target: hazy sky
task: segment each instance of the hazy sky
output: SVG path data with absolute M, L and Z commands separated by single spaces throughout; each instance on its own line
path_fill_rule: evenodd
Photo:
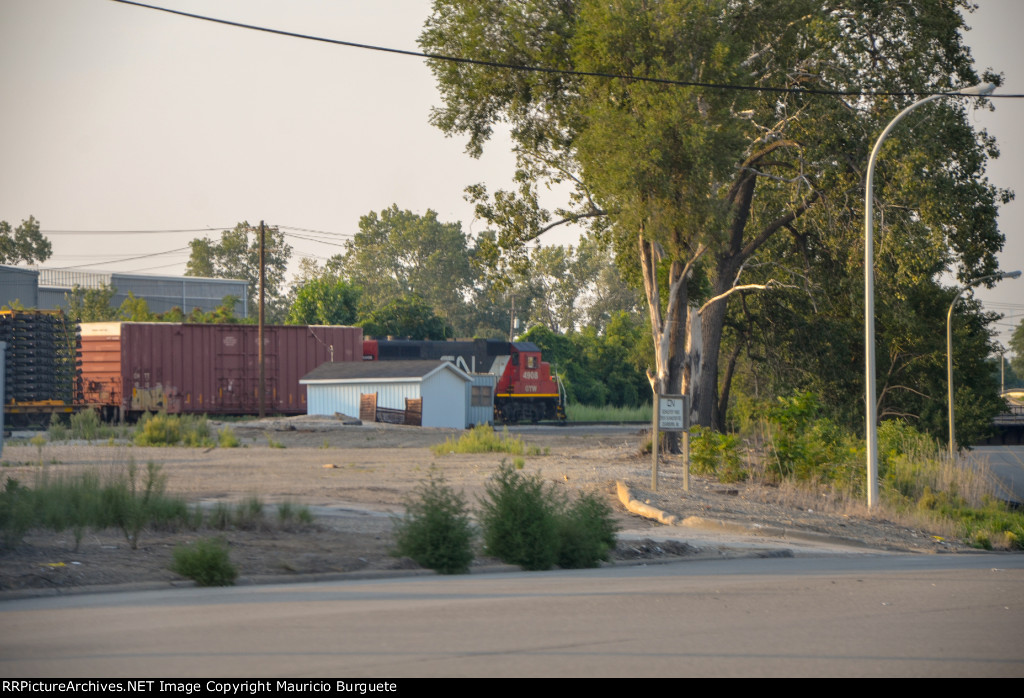
M 447 139 L 427 122 L 430 106 L 439 103 L 432 75 L 420 59 L 299 40 L 207 23 L 103 0 L 0 0 L 0 218 L 14 224 L 34 214 L 53 243 L 54 255 L 44 266 L 166 274 L 182 274 L 195 228 L 229 228 L 241 220 L 285 226 L 296 255 L 327 259 L 357 230 L 359 216 L 394 205 L 421 213 L 432 207 L 444 221 L 460 220 L 465 231 L 481 231 L 462 195 L 466 185 L 482 181 L 492 190 L 507 185 L 514 161 L 505 143 L 495 143 L 479 162 L 463 154 L 463 141 Z M 427 0 L 153 0 L 153 4 L 242 22 L 337 39 L 412 50 L 430 7 Z M 980 69 L 991 67 L 1007 75 L 1002 94 L 1024 94 L 1024 1 L 980 0 L 980 9 L 967 19 L 973 30 L 966 35 Z M 995 134 L 1004 156 L 989 170 L 993 183 L 1023 193 L 1024 100 L 995 100 L 996 113 L 976 112 L 977 124 Z M 1024 269 L 1024 201 L 1004 207 L 999 224 L 1008 241 L 1000 261 L 1004 270 Z M 1024 315 L 1023 279 L 978 292 L 988 308 L 1005 313 L 1003 340 Z M 191 232 L 112 234 L 55 231 L 142 231 L 186 229 Z M 573 242 L 553 233 L 542 238 L 545 244 Z

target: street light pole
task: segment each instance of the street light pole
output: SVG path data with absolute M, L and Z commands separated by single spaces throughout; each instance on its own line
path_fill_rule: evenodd
M 987 83 L 954 92 L 935 94 L 917 101 L 900 112 L 888 125 L 879 137 L 869 157 L 866 179 L 865 212 L 865 343 L 867 470 L 868 507 L 872 510 L 877 504 L 878 492 L 877 403 L 875 369 L 874 279 L 873 270 L 873 182 L 876 159 L 884 141 L 894 126 L 911 111 L 922 105 L 946 96 L 983 96 L 989 94 L 995 89 L 995 85 Z
M 952 354 L 952 314 L 955 305 L 964 293 L 978 283 L 991 279 L 1020 278 L 1022 271 L 1013 272 L 1001 272 L 980 277 L 972 280 L 960 290 L 951 303 L 947 315 L 947 369 L 948 403 L 949 447 L 949 453 L 951 460 L 955 457 L 956 450 L 955 429 L 954 392 Z

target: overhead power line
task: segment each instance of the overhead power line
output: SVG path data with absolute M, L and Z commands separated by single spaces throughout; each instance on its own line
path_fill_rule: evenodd
M 229 26 L 299 39 L 420 58 L 520 71 L 560 75 L 614 79 L 661 84 L 673 86 L 772 93 L 788 93 L 854 97 L 859 96 L 926 96 L 940 93 L 875 92 L 856 90 L 849 91 L 726 84 L 690 81 L 609 73 L 594 71 L 584 71 L 498 62 L 393 48 L 347 41 L 288 31 L 206 16 L 127 0 L 111 0 L 114 2 Z M 985 98 L 1020 98 L 1024 95 L 993 95 Z M 956 92 L 944 92 L 940 94 L 958 95 Z
M 54 230 L 49 229 L 39 231 L 43 234 L 48 235 L 57 235 L 70 234 L 83 235 L 87 234 L 100 235 L 123 235 L 154 234 L 216 232 L 225 230 L 229 230 L 235 226 L 229 226 L 221 228 L 169 229 L 145 230 L 105 230 L 101 229 L 89 230 L 72 230 L 68 229 Z
M 68 266 L 58 267 L 56 269 L 67 270 L 121 263 L 131 261 L 150 258 L 187 251 L 190 247 L 181 248 L 135 256 L 127 257 L 99 262 Z

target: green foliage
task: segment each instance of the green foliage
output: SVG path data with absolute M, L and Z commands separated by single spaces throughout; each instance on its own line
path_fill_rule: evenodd
M 230 230 L 223 231 L 219 241 L 214 241 L 209 238 L 197 238 L 190 242 L 191 252 L 185 275 L 192 276 L 233 279 L 242 279 L 248 281 L 248 308 L 258 308 L 259 270 L 259 226 L 252 226 L 243 221 Z M 265 289 L 267 301 L 267 321 L 273 323 L 281 323 L 285 318 L 284 279 L 292 249 L 285 241 L 284 235 L 275 227 L 266 227 L 265 232 Z
M 367 313 L 358 324 L 367 336 L 378 337 L 391 336 L 422 340 L 444 340 L 454 336 L 451 327 L 420 297 L 413 295 L 407 295 L 392 299 L 385 304 Z
M 371 336 L 406 336 L 416 339 L 442 339 L 456 335 L 449 328 L 457 328 L 460 336 L 470 336 L 477 327 L 469 320 L 472 313 L 465 300 L 473 288 L 476 274 L 471 262 L 470 239 L 461 229 L 461 223 L 441 223 L 432 209 L 421 215 L 392 206 L 379 212 L 372 212 L 360 218 L 358 231 L 346 247 L 344 255 L 336 261 L 334 271 L 361 289 L 364 318 L 372 319 L 372 325 L 363 325 Z M 387 318 L 389 312 L 403 315 L 389 324 Z
M 31 489 L 22 486 L 15 480 L 8 478 L 4 492 L 0 497 L 0 529 L 7 545 L 15 545 L 29 528 L 36 526 L 59 532 L 70 529 L 74 534 L 76 550 L 86 530 L 119 528 L 133 549 L 137 547 L 142 529 L 148 526 L 176 527 L 189 524 L 191 518 L 183 499 L 165 496 L 165 480 L 158 465 L 148 462 L 144 473 L 140 473 L 133 459 L 124 468 L 111 472 L 102 478 L 95 473 L 87 471 L 74 476 L 64 474 L 52 475 L 44 471 L 40 473 Z
M 485 496 L 480 500 L 481 510 L 479 517 L 486 552 L 510 564 L 516 564 L 528 570 L 545 570 L 556 564 L 564 568 L 597 567 L 615 547 L 617 526 L 607 502 L 595 492 L 583 493 L 570 505 L 564 496 L 542 480 L 539 474 L 528 475 L 503 461 L 497 472 L 485 486 Z
M 62 441 L 66 441 L 69 437 L 70 433 L 64 422 L 63 416 L 55 412 L 51 416 L 49 425 L 47 429 L 48 438 L 51 442 Z
M 228 586 L 233 585 L 238 575 L 237 570 L 231 562 L 226 542 L 220 539 L 199 539 L 194 544 L 177 546 L 174 550 L 171 570 L 185 577 L 195 580 L 199 586 Z
M 395 554 L 411 558 L 422 566 L 436 571 L 441 574 L 466 574 L 473 559 L 473 545 L 474 533 L 465 498 L 445 483 L 442 477 L 435 478 L 432 473 L 428 481 L 420 484 L 406 502 L 404 517 L 395 521 Z
M 181 441 L 181 430 L 177 417 L 164 414 L 147 414 L 140 420 L 135 433 L 134 442 L 140 446 L 160 446 L 175 445 Z
M 307 280 L 298 289 L 289 311 L 287 320 L 288 324 L 307 325 L 355 325 L 359 318 L 358 307 L 362 291 L 338 276 L 327 274 Z
M 616 545 L 616 534 L 618 527 L 614 520 L 612 511 L 606 500 L 599 493 L 587 492 L 580 495 L 565 512 L 560 512 L 557 518 L 558 544 L 557 563 L 559 567 L 568 569 L 597 567 L 601 561 L 606 561 Z
M 651 364 L 649 335 L 642 323 L 626 313 L 611 314 L 603 333 L 598 333 L 595 327 L 590 326 L 563 336 L 541 325 L 536 325 L 519 338 L 523 341 L 533 342 L 540 347 L 545 358 L 559 374 L 566 392 L 569 405 L 581 404 L 593 406 L 635 407 L 649 404 L 651 391 L 645 372 L 646 366 Z
M 241 444 L 233 429 L 229 426 L 225 426 L 218 432 L 218 443 L 221 448 L 236 448 Z
M 266 522 L 264 512 L 264 503 L 258 496 L 252 496 L 243 500 L 237 504 L 234 510 L 232 518 L 232 522 L 235 527 L 242 530 L 263 530 L 266 526 Z
M 48 431 L 50 441 L 65 441 L 70 439 L 92 441 L 100 440 L 105 441 L 123 437 L 126 433 L 124 428 L 102 422 L 98 412 L 93 409 L 84 409 L 73 413 L 67 418 L 68 424 L 65 424 L 65 418 L 57 414 L 52 415 Z
M 650 423 L 652 419 L 652 406 L 629 407 L 599 406 L 584 405 L 577 403 L 571 403 L 566 406 L 567 418 L 569 422 L 643 422 Z
M 21 541 L 24 535 L 32 526 L 36 518 L 36 513 L 34 505 L 35 500 L 31 491 L 22 485 L 15 478 L 7 477 L 4 484 L 4 489 L 0 496 L 0 539 L 5 547 L 13 547 Z
M 733 434 L 721 434 L 699 426 L 691 428 L 689 443 L 691 472 L 700 475 L 716 476 L 720 481 L 725 483 L 745 481 L 749 475 L 743 465 L 739 450 L 739 438 Z
M 527 570 L 547 570 L 558 561 L 560 547 L 558 510 L 563 501 L 551 486 L 545 484 L 539 475 L 526 475 L 504 462 L 485 486 L 485 496 L 480 500 L 481 510 L 479 518 L 482 528 L 484 545 L 487 553 L 507 563 L 518 565 Z
M 1014 372 L 1019 377 L 1024 377 L 1024 319 L 1022 319 L 1015 328 L 1009 342 L 1009 348 L 1014 353 L 1010 361 Z
M 540 455 L 541 451 L 538 447 L 529 446 L 519 437 L 513 437 L 509 435 L 507 427 L 503 427 L 501 434 L 497 434 L 491 426 L 486 424 L 480 424 L 464 433 L 457 440 L 453 435 L 444 442 L 431 447 L 432 452 L 436 455 L 444 455 L 450 453 L 487 453 L 491 452 L 506 453 L 514 455 Z
M 419 42 L 426 51 L 505 64 L 540 66 L 667 80 L 753 86 L 789 87 L 790 92 L 721 91 L 644 81 L 593 79 L 576 74 L 473 69 L 440 60 L 432 63 L 442 101 L 430 121 L 448 135 L 465 138 L 468 153 L 478 157 L 496 129 L 511 132 L 517 157 L 514 187 L 490 193 L 480 184 L 467 189 L 479 215 L 495 232 L 479 243 L 478 259 L 499 270 L 530 261 L 528 249 L 540 234 L 563 222 L 582 225 L 613 250 L 620 270 L 647 281 L 654 315 L 666 312 L 670 291 L 681 308 L 727 294 L 735 284 L 771 285 L 768 291 L 734 293 L 702 310 L 702 373 L 693 376 L 700 425 L 720 427 L 735 367 L 754 396 L 781 395 L 811 390 L 838 403 L 858 391 L 857 277 L 862 275 L 863 171 L 873 141 L 894 116 L 921 94 L 934 94 L 1000 77 L 977 74 L 962 36 L 970 3 L 846 3 L 824 12 L 813 0 L 761 3 L 620 0 L 511 4 L 500 0 L 435 0 Z M 976 129 L 962 99 L 944 99 L 928 105 L 900 124 L 879 160 L 874 196 L 886 206 L 876 250 L 880 375 L 892 379 L 882 387 L 882 414 L 926 414 L 941 393 L 920 390 L 921 378 L 937 375 L 931 338 L 942 334 L 931 306 L 945 294 L 937 280 L 954 271 L 962 281 L 995 271 L 1002 238 L 995 223 L 998 206 L 1013 196 L 989 184 L 984 166 L 997 153 L 990 138 Z M 686 348 L 677 318 L 666 318 L 668 351 L 659 358 L 674 393 L 681 384 Z M 808 89 L 873 92 L 856 105 L 807 93 Z M 567 192 L 551 209 L 541 205 L 543 188 Z M 661 260 L 641 268 L 638 241 Z M 979 399 L 987 403 L 987 389 L 967 379 Z M 720 376 L 721 342 L 731 353 Z M 679 276 L 691 262 L 689 284 Z M 649 328 L 658 340 L 666 327 Z
M 86 409 L 72 414 L 70 418 L 71 434 L 72 438 L 83 439 L 90 441 L 99 438 L 104 438 L 106 435 L 101 432 L 102 425 L 98 411 L 91 409 Z
M 65 296 L 68 317 L 77 322 L 93 322 L 112 321 L 116 319 L 117 311 L 110 306 L 117 289 L 105 285 L 99 288 L 84 289 L 76 284 Z
M 152 461 L 148 462 L 140 483 L 138 468 L 133 458 L 130 458 L 124 473 L 112 479 L 103 489 L 100 496 L 101 512 L 100 522 L 106 527 L 112 526 L 120 529 L 133 550 L 137 547 L 141 530 L 147 525 L 171 525 L 188 520 L 188 510 L 183 500 L 165 497 L 166 476 L 162 474 L 159 466 Z
M 191 447 L 211 447 L 215 445 L 211 428 L 205 416 L 187 415 L 168 415 L 164 413 L 146 413 L 135 428 L 134 443 L 139 446 L 170 446 L 180 444 Z
M 28 219 L 23 221 L 12 231 L 11 225 L 6 221 L 0 221 L 0 264 L 13 265 L 24 263 L 28 265 L 40 263 L 45 261 L 52 255 L 52 246 L 46 237 L 41 234 L 39 221 L 30 215 Z
M 779 398 L 774 406 L 767 411 L 769 449 L 767 471 L 779 479 L 791 478 L 798 481 L 827 484 L 840 490 L 853 492 L 863 490 L 864 484 L 859 474 L 864 460 L 864 448 L 861 442 L 830 420 L 819 416 L 821 408 L 816 396 L 806 392 L 787 398 Z
M 277 510 L 278 521 L 284 528 L 290 528 L 298 526 L 310 526 L 313 522 L 313 516 L 308 506 L 298 504 L 288 500 L 278 503 Z

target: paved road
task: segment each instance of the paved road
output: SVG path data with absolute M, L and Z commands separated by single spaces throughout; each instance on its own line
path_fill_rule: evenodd
M 188 589 L 0 601 L 0 676 L 15 676 L 230 676 L 259 677 L 566 676 L 1024 676 L 1024 555 L 956 555 L 709 561 L 570 572 L 492 574 L 223 589 Z
M 1003 499 L 1012 499 L 1017 502 L 1024 503 L 1024 445 L 1004 445 L 1002 446 L 977 446 L 972 449 L 972 453 L 980 460 L 987 461 L 993 472 L 999 479 L 1006 489 Z

